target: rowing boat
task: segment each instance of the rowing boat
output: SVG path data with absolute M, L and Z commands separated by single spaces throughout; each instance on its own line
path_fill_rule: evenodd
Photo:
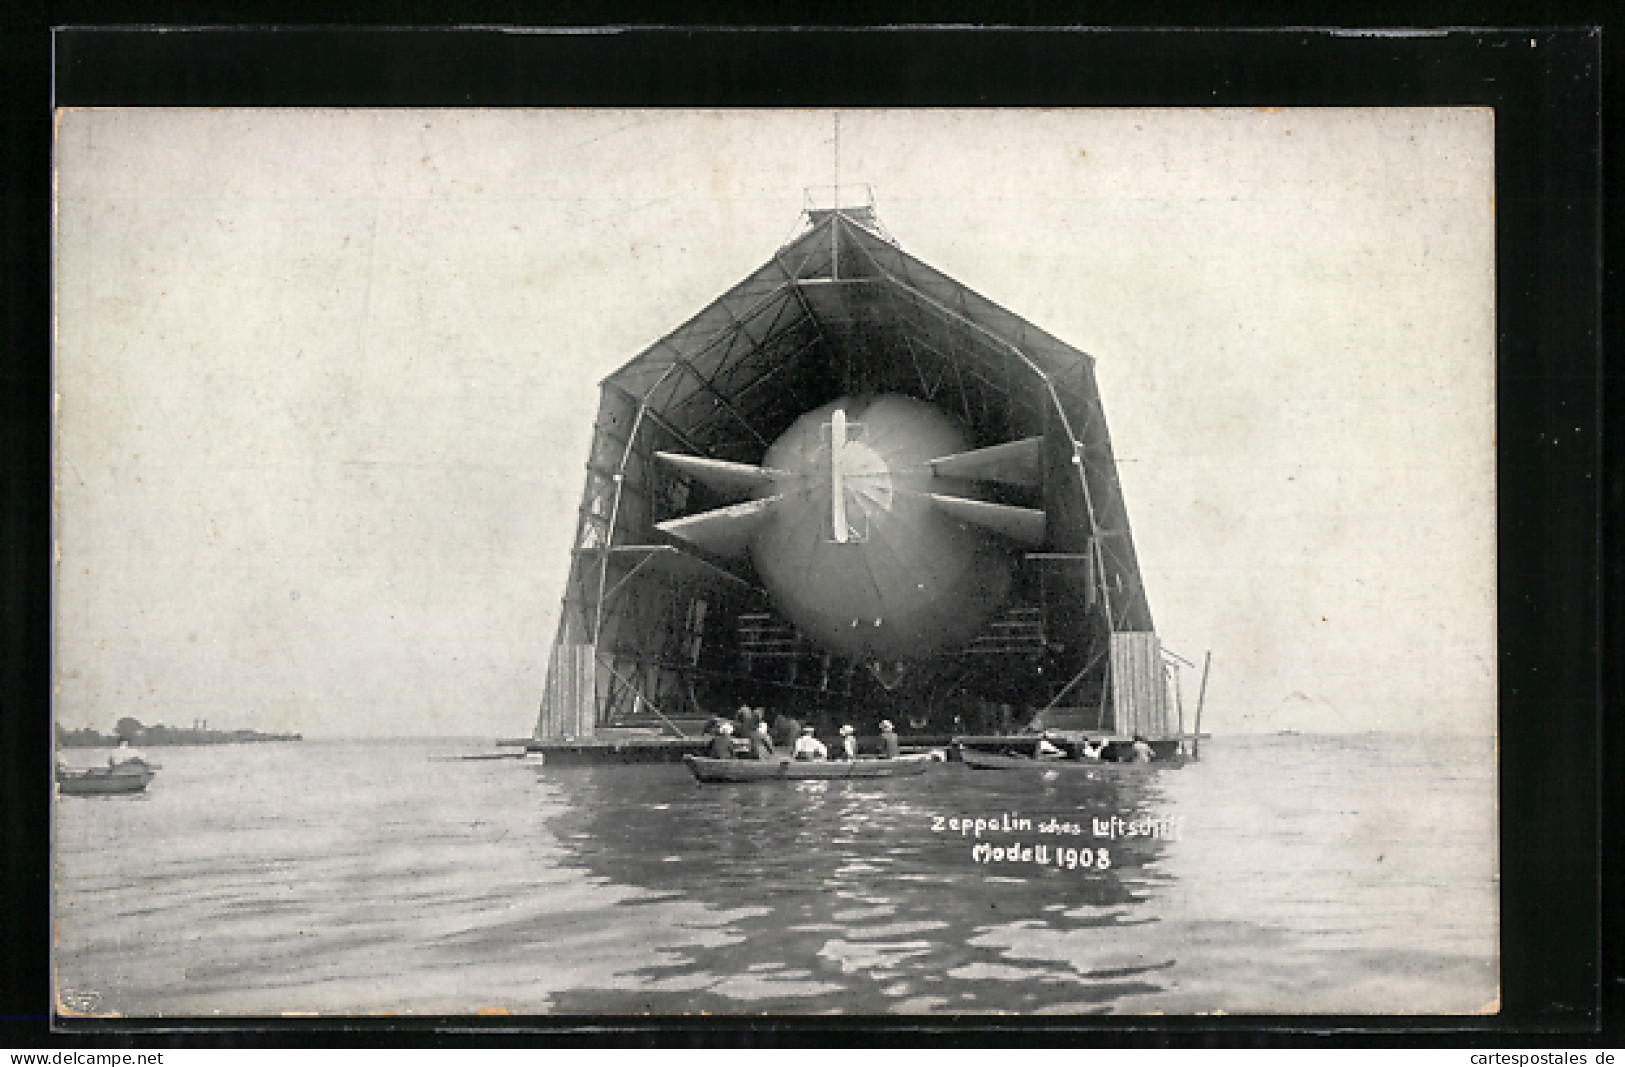
M 1087 772 L 1108 773 L 1130 772 L 1157 769 L 1176 769 L 1184 765 L 1186 758 L 1178 756 L 1145 762 L 1037 758 L 986 752 L 971 748 L 961 748 L 959 754 L 961 760 L 969 768 L 980 770 L 1050 770 L 1069 773 Z
M 156 774 L 151 766 L 138 758 L 107 767 L 94 767 L 77 771 L 59 766 L 56 772 L 57 789 L 63 795 L 117 795 L 143 792 Z
M 763 760 L 733 760 L 687 755 L 683 759 L 699 782 L 734 782 L 764 780 L 818 780 L 907 776 L 922 774 L 938 757 L 928 753 L 919 753 L 890 758 L 815 761 L 783 759 Z

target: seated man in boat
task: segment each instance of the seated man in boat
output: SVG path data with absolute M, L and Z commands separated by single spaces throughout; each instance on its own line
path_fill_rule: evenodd
M 760 721 L 750 739 L 752 759 L 761 760 L 770 760 L 775 758 L 776 754 L 768 724 L 764 721 Z
M 850 725 L 841 725 L 840 730 L 843 759 L 850 761 L 857 759 L 857 743 L 855 737 L 855 732 Z
M 783 744 L 787 749 L 791 747 L 800 733 L 801 725 L 800 721 L 785 713 L 781 713 L 774 720 L 771 726 L 771 735 L 774 739 L 776 745 Z
M 900 753 L 900 744 L 899 739 L 895 732 L 893 725 L 889 720 L 883 720 L 879 723 L 881 746 L 881 758 L 897 758 Z
M 1041 736 L 1035 750 L 1035 757 L 1039 759 L 1063 759 L 1066 755 L 1066 751 L 1052 741 L 1048 733 Z
M 723 720 L 718 726 L 709 743 L 707 753 L 710 757 L 718 759 L 733 759 L 733 725 Z
M 1143 763 L 1152 761 L 1154 753 L 1150 746 L 1142 736 L 1135 735 L 1131 746 L 1132 762 Z
M 827 748 L 814 736 L 814 726 L 804 726 L 799 737 L 796 741 L 792 751 L 793 759 L 802 761 L 823 760 L 828 758 Z
M 1085 737 L 1081 742 L 1079 752 L 1079 759 L 1099 761 L 1106 745 L 1103 741 L 1097 744 Z

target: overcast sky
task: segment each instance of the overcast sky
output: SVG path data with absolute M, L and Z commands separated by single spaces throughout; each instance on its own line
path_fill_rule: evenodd
M 58 721 L 109 729 L 118 718 L 330 734 L 528 735 L 534 721 L 567 568 L 599 380 L 757 268 L 796 230 L 804 188 L 834 181 L 833 112 L 346 112 L 193 110 L 64 112 L 58 122 Z M 1168 647 L 1194 661 L 1214 652 L 1204 729 L 1493 731 L 1495 714 L 1493 116 L 1486 109 L 842 112 L 839 161 L 843 185 L 871 185 L 881 220 L 902 248 L 1094 357 L 1154 619 Z

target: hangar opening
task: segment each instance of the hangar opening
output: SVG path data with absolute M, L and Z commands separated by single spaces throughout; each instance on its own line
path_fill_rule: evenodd
M 852 723 L 864 731 L 885 717 L 915 735 L 1006 732 L 1035 722 L 1164 738 L 1176 734 L 1167 666 L 1147 606 L 1092 359 L 901 250 L 868 205 L 805 211 L 802 232 L 738 284 L 603 380 L 565 594 L 536 733 L 538 738 L 587 738 L 606 728 L 653 724 L 681 735 L 696 734 L 702 721 L 746 703 L 815 724 Z

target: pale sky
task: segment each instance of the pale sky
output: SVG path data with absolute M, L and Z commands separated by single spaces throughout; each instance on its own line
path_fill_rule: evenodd
M 117 719 L 336 734 L 528 735 L 534 722 L 566 575 L 599 380 L 760 266 L 796 231 L 804 188 L 833 182 L 832 112 L 96 110 L 59 116 L 56 272 L 58 432 L 57 718 L 109 730 Z M 902 248 L 1093 357 L 1153 615 L 1166 646 L 1192 660 L 1214 652 L 1203 729 L 1494 731 L 1495 716 L 1493 115 L 1486 109 L 841 112 L 840 180 L 872 187 L 880 219 Z

